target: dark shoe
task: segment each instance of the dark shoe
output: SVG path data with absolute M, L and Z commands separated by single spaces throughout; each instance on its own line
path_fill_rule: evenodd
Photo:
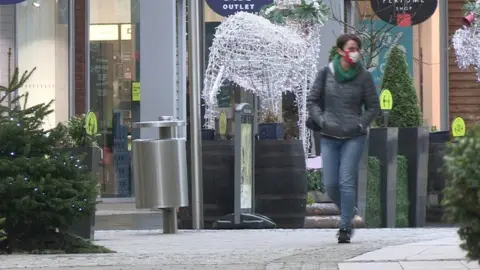
M 351 243 L 351 241 L 352 231 L 349 229 L 340 229 L 337 235 L 338 239 L 338 243 L 340 244 L 347 243 Z

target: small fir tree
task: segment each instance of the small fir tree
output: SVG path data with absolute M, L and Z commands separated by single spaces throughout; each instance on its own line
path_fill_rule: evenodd
M 338 49 L 336 45 L 332 46 L 332 47 L 329 52 L 329 61 L 330 63 L 337 54 L 338 54 L 338 50 L 336 49 Z
M 399 48 L 395 47 L 390 51 L 382 80 L 381 90 L 386 89 L 391 90 L 393 101 L 392 109 L 389 113 L 389 119 L 388 123 L 389 127 L 398 127 L 402 128 L 409 127 L 417 127 L 422 125 L 422 114 L 419 106 L 419 102 L 417 96 L 414 86 L 413 81 L 408 69 L 408 65 L 405 58 L 405 54 Z M 379 117 L 377 121 L 379 125 L 383 126 L 383 118 Z
M 67 233 L 69 227 L 83 217 L 88 216 L 94 211 L 97 197 L 96 181 L 94 177 L 81 166 L 81 157 L 75 157 L 61 153 L 57 147 L 58 142 L 65 137 L 66 129 L 60 126 L 52 129 L 43 129 L 44 119 L 53 111 L 49 108 L 54 101 L 31 106 L 28 105 L 28 93 L 17 95 L 17 92 L 30 77 L 35 69 L 20 74 L 16 67 L 11 75 L 10 71 L 8 86 L 1 86 L 0 111 L 0 150 L 0 217 L 5 217 L 5 230 L 8 236 L 7 252 L 18 250 L 28 251 L 50 249 L 76 252 L 69 248 L 69 239 L 79 239 L 71 236 Z M 9 71 L 10 65 L 11 51 L 9 51 Z

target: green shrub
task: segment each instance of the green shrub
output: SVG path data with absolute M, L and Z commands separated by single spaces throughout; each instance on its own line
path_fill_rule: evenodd
M 397 183 L 396 188 L 397 186 L 396 195 L 396 227 L 409 227 L 409 210 L 410 204 L 408 194 L 409 196 L 408 189 L 408 170 L 407 157 L 398 155 L 397 158 Z
M 331 62 L 333 59 L 338 53 L 337 46 L 335 45 L 333 46 L 332 47 L 329 52 L 329 60 L 327 61 Z
M 308 170 L 307 176 L 308 180 L 308 191 L 316 191 L 325 192 L 324 186 L 322 178 L 322 174 L 321 170 Z
M 367 198 L 365 220 L 366 227 L 371 228 L 378 228 L 382 226 L 382 220 L 381 211 L 382 207 L 381 202 L 381 165 L 379 160 L 375 157 L 369 157 L 368 166 L 367 193 Z M 410 205 L 408 197 L 408 177 L 407 173 L 408 166 L 406 157 L 402 156 L 397 156 L 397 185 L 396 194 L 397 198 L 396 205 L 396 227 L 408 227 L 409 223 L 409 205 Z
M 390 127 L 398 127 L 402 128 L 407 127 L 417 127 L 423 124 L 422 118 L 423 119 L 413 81 L 408 69 L 408 65 L 405 58 L 405 55 L 398 47 L 393 47 L 389 54 L 382 80 L 381 89 L 387 89 L 391 91 L 393 100 L 393 107 L 389 114 L 389 119 L 388 123 Z M 383 117 L 381 115 L 377 120 L 378 126 L 383 126 Z
M 48 250 L 54 250 L 66 252 L 77 252 L 91 246 L 92 253 L 102 250 L 85 240 L 79 241 L 68 233 L 69 228 L 76 222 L 83 218 L 89 217 L 95 210 L 97 194 L 97 179 L 81 165 L 82 158 L 59 153 L 56 148 L 58 142 L 67 136 L 64 128 L 45 129 L 44 124 L 48 115 L 52 113 L 51 107 L 53 100 L 46 104 L 42 103 L 28 107 L 28 93 L 13 98 L 5 106 L 0 99 L 0 169 L 0 216 L 5 217 L 5 230 L 8 234 L 7 243 L 8 251 L 0 246 L 0 252 L 42 252 Z M 22 77 L 17 68 L 9 80 L 9 86 L 0 88 L 5 96 L 13 96 L 13 92 L 24 84 L 32 73 L 25 72 Z
M 6 232 L 4 231 L 5 219 L 6 218 L 0 218 L 0 242 L 2 242 L 6 240 L 7 238 Z
M 90 147 L 96 145 L 96 136 L 91 136 L 87 134 L 85 129 L 86 123 L 86 114 L 81 115 L 72 117 L 66 124 L 59 127 L 65 129 L 65 137 L 58 142 L 57 146 L 64 147 Z
M 475 125 L 466 136 L 456 140 L 453 144 L 448 144 L 445 157 L 444 171 L 446 178 L 446 185 L 442 202 L 445 212 L 445 217 L 448 221 L 460 226 L 458 233 L 462 241 L 461 248 L 467 251 L 467 257 L 472 260 L 480 260 L 480 154 L 480 126 Z
M 367 192 L 365 217 L 364 218 L 366 228 L 376 228 L 380 227 L 382 223 L 380 213 L 381 215 L 381 209 L 380 192 L 381 188 L 380 161 L 375 157 L 369 157 L 368 161 L 367 182 Z

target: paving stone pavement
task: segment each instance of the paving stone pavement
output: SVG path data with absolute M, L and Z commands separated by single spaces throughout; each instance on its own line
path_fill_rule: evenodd
M 480 265 L 478 261 L 467 262 L 465 258 L 466 252 L 459 247 L 460 241 L 458 235 L 446 238 L 431 241 L 419 242 L 396 246 L 391 246 L 363 254 L 339 264 L 339 270 L 381 270 L 385 269 L 394 270 L 417 270 L 421 269 L 450 270 L 480 270 Z
M 0 269 L 25 269 L 54 270 L 65 269 L 90 270 L 103 269 L 107 270 L 128 269 L 144 270 L 151 269 L 176 269 L 211 270 L 219 269 L 232 270 L 278 270 L 282 269 L 317 270 L 338 270 L 338 264 L 359 256 L 368 256 L 368 252 L 392 246 L 433 240 L 438 241 L 456 237 L 456 228 L 417 228 L 413 229 L 357 229 L 352 245 L 340 245 L 336 243 L 335 230 L 319 230 L 311 229 L 289 230 L 190 231 L 182 231 L 176 235 L 163 235 L 157 230 L 131 231 L 96 231 L 96 242 L 118 252 L 113 254 L 73 255 L 13 255 L 0 257 Z M 349 261 L 349 263 L 358 263 L 358 261 Z

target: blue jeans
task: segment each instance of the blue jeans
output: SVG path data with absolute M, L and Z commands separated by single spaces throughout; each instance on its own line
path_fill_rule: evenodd
M 339 207 L 341 216 L 339 227 L 349 229 L 352 227 L 352 220 L 355 215 L 356 193 L 356 183 L 358 178 L 359 164 L 364 150 L 365 140 L 365 136 L 361 136 L 345 139 L 338 139 L 325 136 L 321 136 L 321 152 L 323 167 L 323 182 L 328 195 L 333 202 Z

